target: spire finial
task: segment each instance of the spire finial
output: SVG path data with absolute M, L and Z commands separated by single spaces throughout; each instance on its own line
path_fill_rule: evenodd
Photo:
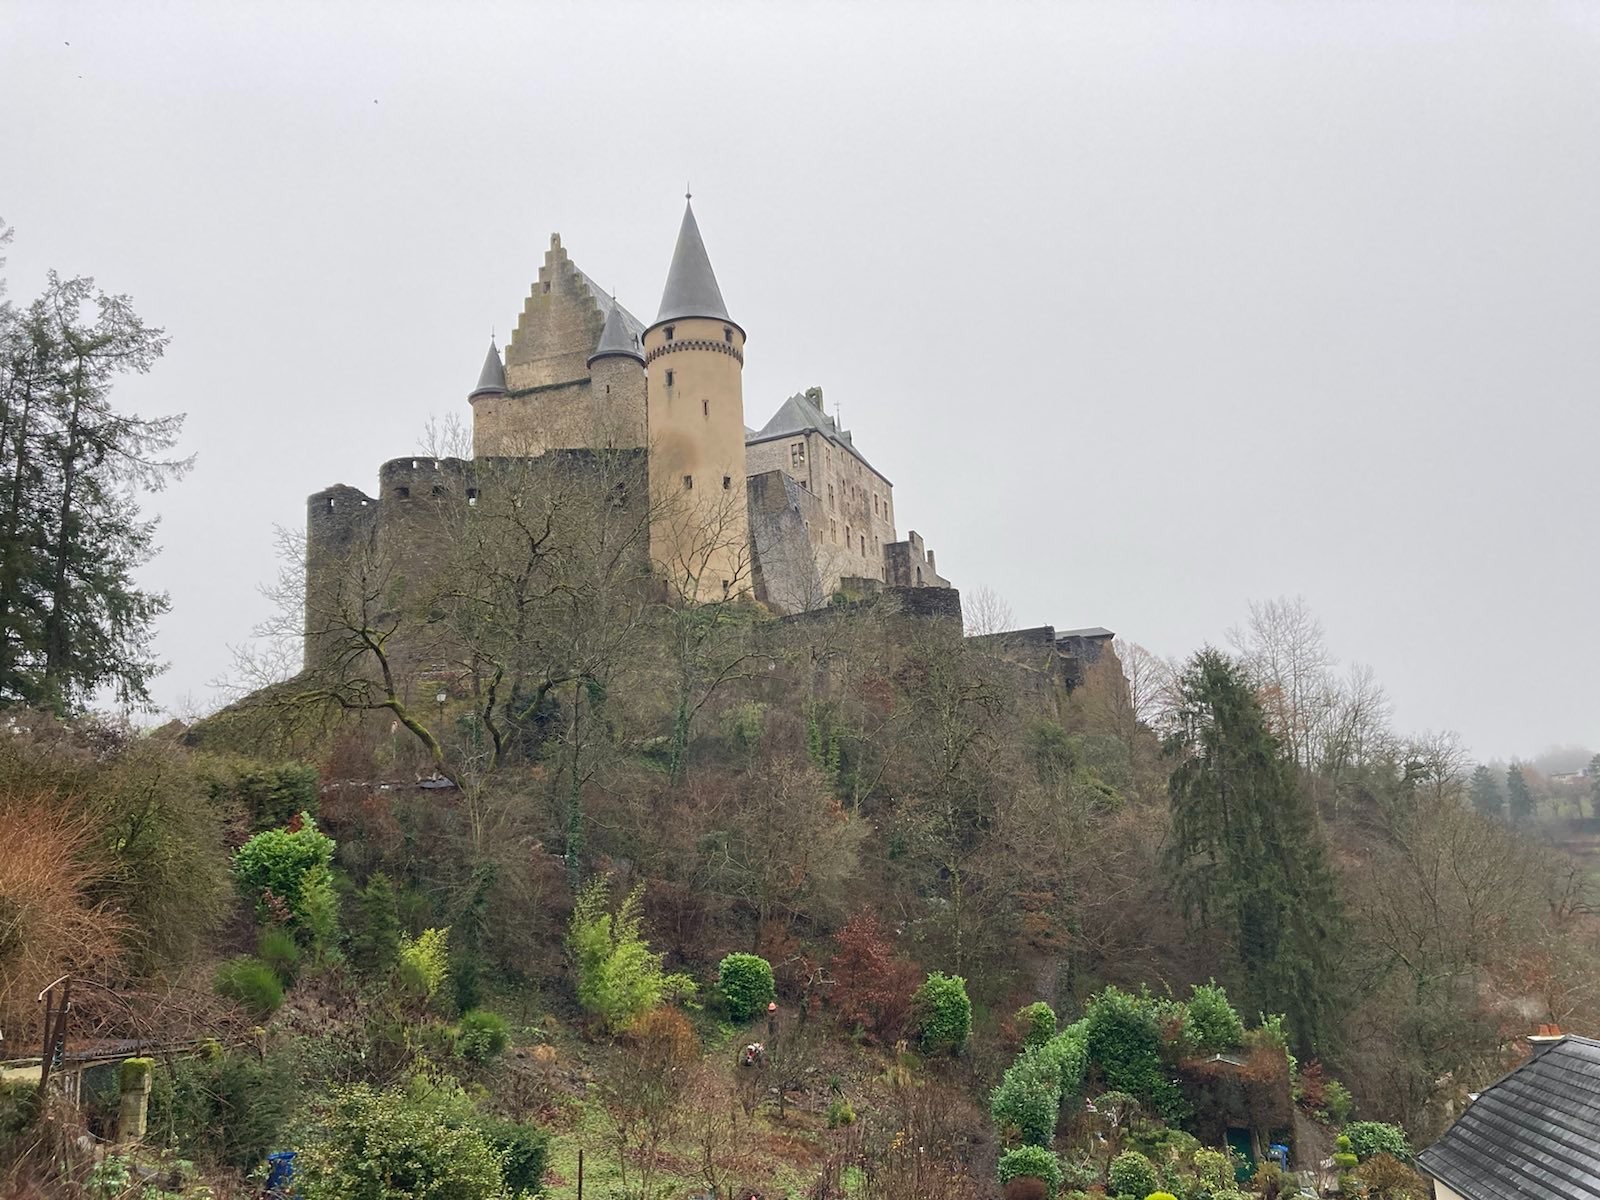
M 686 184 L 686 191 L 685 195 L 686 201 L 692 200 L 692 189 L 687 181 Z

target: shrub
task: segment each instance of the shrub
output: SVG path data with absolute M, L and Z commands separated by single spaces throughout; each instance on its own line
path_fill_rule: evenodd
M 1147 1157 L 1136 1151 L 1124 1151 L 1113 1159 L 1108 1170 L 1107 1178 L 1112 1193 L 1119 1196 L 1128 1195 L 1143 1197 L 1156 1190 L 1158 1182 L 1155 1166 Z
M 477 1118 L 476 1128 L 494 1153 L 499 1157 L 504 1188 L 511 1196 L 532 1195 L 540 1191 L 548 1160 L 550 1139 L 547 1132 L 537 1126 L 496 1118 Z
M 1086 1027 L 1084 1022 L 1080 1021 L 1068 1027 L 1049 1040 L 1042 1049 L 1045 1056 L 1054 1063 L 1058 1071 L 1060 1091 L 1063 1099 L 1081 1095 L 1088 1061 L 1086 1045 Z
M 424 1000 L 432 998 L 448 976 L 448 927 L 427 929 L 413 941 L 409 936 L 402 936 L 399 949 L 397 974 L 403 988 Z
M 879 1041 L 892 1042 L 905 1034 L 911 1009 L 910 1000 L 921 974 L 915 964 L 897 954 L 890 939 L 872 913 L 860 913 L 835 934 L 836 951 L 830 966 L 836 982 L 827 1002 L 847 1027 L 857 1027 Z
M 268 1017 L 280 1007 L 284 997 L 283 988 L 276 974 L 268 964 L 254 957 L 243 957 L 232 960 L 218 968 L 214 986 L 219 994 L 243 1004 L 259 1017 Z
M 1201 1199 L 1214 1196 L 1218 1193 L 1232 1189 L 1236 1178 L 1231 1155 L 1208 1149 L 1201 1149 L 1194 1152 L 1192 1159 L 1193 1170 L 1196 1178 L 1197 1194 Z
M 1355 1168 L 1360 1160 L 1353 1150 L 1351 1139 L 1342 1133 L 1336 1140 L 1336 1150 L 1333 1156 L 1334 1163 L 1341 1173 L 1347 1172 Z
M 1425 1200 L 1431 1193 L 1425 1181 L 1411 1168 L 1390 1154 L 1380 1152 L 1361 1164 L 1353 1176 L 1364 1186 L 1369 1200 Z
M 324 888 L 331 888 L 330 864 L 335 848 L 334 840 L 319 832 L 309 814 L 301 813 L 298 819 L 298 827 L 269 830 L 251 837 L 233 858 L 233 870 L 240 887 L 264 915 L 269 911 L 267 895 L 283 903 L 294 923 L 305 925 L 323 902 L 321 894 Z
M 756 955 L 744 953 L 733 953 L 723 958 L 719 967 L 719 986 L 731 1017 L 735 1022 L 745 1022 L 764 1010 L 775 997 L 773 971 L 767 960 Z
M 964 978 L 933 971 L 912 997 L 920 1043 L 928 1050 L 958 1053 L 964 1048 L 971 1031 L 971 1004 L 966 991 Z
M 486 1063 L 504 1053 L 511 1043 L 509 1027 L 504 1018 L 494 1012 L 480 1009 L 467 1012 L 459 1020 L 456 1037 L 456 1048 L 461 1057 L 476 1063 Z
M 642 934 L 642 885 L 628 894 L 614 914 L 609 910 L 607 880 L 595 879 L 580 893 L 572 915 L 567 942 L 577 978 L 577 998 L 585 1011 L 598 1017 L 609 1030 L 618 1030 L 671 997 L 692 995 L 695 987 L 686 975 L 666 975 L 662 968 L 664 955 L 652 951 Z
M 1099 1068 L 1109 1090 L 1127 1092 L 1147 1104 L 1154 1104 L 1170 1086 L 1163 1073 L 1160 1035 L 1151 1009 L 1141 999 L 1114 986 L 1108 986 L 1089 1000 L 1086 1008 L 1085 1045 L 1089 1060 Z
M 1241 1018 L 1229 1001 L 1225 991 L 1212 980 L 1209 984 L 1193 986 L 1191 997 L 1187 1004 L 1191 1037 L 1195 1048 L 1206 1053 L 1226 1052 L 1238 1048 L 1244 1041 L 1244 1026 Z
M 368 975 L 383 975 L 394 967 L 398 959 L 401 936 L 401 928 L 393 886 L 386 875 L 380 872 L 372 875 L 365 887 L 355 892 L 347 909 L 346 927 L 348 932 L 346 946 L 348 959 L 357 970 Z
M 857 1118 L 853 1107 L 847 1099 L 838 1098 L 830 1102 L 827 1112 L 827 1120 L 828 1128 L 835 1129 L 853 1124 Z
M 279 1146 L 296 1097 L 296 1083 L 291 1070 L 280 1057 L 260 1058 L 252 1053 L 220 1052 L 198 1057 L 175 1059 L 168 1070 L 156 1070 L 150 1099 L 149 1126 L 151 1142 L 174 1146 L 183 1157 L 247 1172 L 262 1162 L 269 1151 Z
M 1343 1126 L 1348 1124 L 1354 1111 L 1353 1097 L 1347 1087 L 1335 1079 L 1329 1079 L 1324 1086 L 1325 1103 L 1328 1116 L 1336 1125 Z
M 1177 1200 L 1176 1196 L 1171 1192 L 1157 1191 L 1149 1194 L 1144 1200 Z
M 1024 1007 L 1018 1011 L 1015 1018 L 1023 1033 L 1023 1042 L 1026 1047 L 1037 1047 L 1043 1045 L 1056 1035 L 1056 1014 L 1049 1004 L 1042 1001 L 1038 1001 Z
M 999 1157 L 997 1171 L 1000 1182 L 1005 1186 L 1015 1179 L 1024 1178 L 1038 1179 L 1045 1183 L 1048 1195 L 1054 1196 L 1062 1178 L 1061 1167 L 1055 1154 L 1043 1147 L 1029 1145 L 1008 1150 Z
M 996 1125 L 1004 1132 L 1014 1130 L 1024 1143 L 1047 1147 L 1053 1139 L 1061 1106 L 1060 1068 L 1044 1046 L 1024 1051 L 1006 1072 L 991 1094 L 990 1113 Z
M 499 1156 L 483 1132 L 459 1116 L 395 1092 L 378 1092 L 363 1083 L 335 1091 L 330 1109 L 315 1126 L 297 1161 L 297 1184 L 305 1200 L 377 1200 L 394 1195 L 439 1200 L 490 1200 L 502 1192 L 502 1173 Z
M 316 768 L 297 763 L 267 764 L 243 760 L 213 759 L 202 767 L 208 793 L 213 802 L 240 806 L 249 816 L 253 830 L 264 830 L 286 825 L 300 812 L 316 813 L 319 796 L 319 783 Z
M 300 958 L 300 950 L 293 937 L 280 927 L 269 927 L 262 929 L 258 938 L 257 957 L 270 968 L 284 987 L 293 986 Z
M 1405 1133 L 1399 1126 L 1381 1122 L 1364 1121 L 1352 1123 L 1344 1128 L 1344 1136 L 1349 1139 L 1350 1148 L 1362 1162 L 1378 1154 L 1387 1153 L 1407 1165 L 1413 1160 L 1413 1153 Z

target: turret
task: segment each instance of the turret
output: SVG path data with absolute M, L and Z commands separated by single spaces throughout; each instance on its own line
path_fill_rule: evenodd
M 596 422 L 594 442 L 598 448 L 637 447 L 645 442 L 646 387 L 645 363 L 640 337 L 629 328 L 629 319 L 613 295 L 598 345 L 587 360 Z
M 686 207 L 658 315 L 644 334 L 643 348 L 648 380 L 647 417 L 651 489 L 658 513 L 652 529 L 652 554 L 675 596 L 707 602 L 750 590 L 750 554 L 745 492 L 745 427 L 741 397 L 745 332 L 729 315 L 690 204 Z
M 501 411 L 508 395 L 505 372 L 499 349 L 492 338 L 475 388 L 467 396 L 472 409 L 475 438 L 475 453 L 482 454 L 486 448 L 478 443 L 482 430 L 498 428 L 504 415 Z

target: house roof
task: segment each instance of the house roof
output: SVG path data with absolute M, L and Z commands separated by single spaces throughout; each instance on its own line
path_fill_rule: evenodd
M 1600 1200 L 1600 1041 L 1570 1035 L 1536 1050 L 1530 1060 L 1482 1092 L 1442 1137 L 1419 1155 L 1417 1165 L 1468 1200 L 1532 1200 L 1557 1196 L 1569 1200 Z
M 746 431 L 746 445 L 816 431 L 859 460 L 881 478 L 883 477 L 854 445 L 850 432 L 839 428 L 836 420 L 825 412 L 818 403 L 805 393 L 799 393 L 789 398 L 759 431 Z
M 678 318 L 701 317 L 731 322 L 691 206 L 687 203 L 657 318 L 656 323 Z
M 1057 639 L 1076 638 L 1092 639 L 1115 638 L 1115 633 L 1103 627 L 1088 627 L 1057 632 Z
M 609 319 L 613 309 L 620 314 L 625 332 L 630 336 L 642 339 L 645 327 L 642 321 L 617 302 L 614 297 L 579 268 L 578 273 L 602 312 Z

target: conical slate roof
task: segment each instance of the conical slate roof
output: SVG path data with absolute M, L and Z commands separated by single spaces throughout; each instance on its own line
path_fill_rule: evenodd
M 690 204 L 687 204 L 656 323 L 678 318 L 701 317 L 731 322 Z
M 503 393 L 507 391 L 505 371 L 498 348 L 492 338 L 486 358 L 476 387 L 471 395 L 495 392 Z
M 598 345 L 587 361 L 590 365 L 600 358 L 611 356 L 624 356 L 634 358 L 642 364 L 644 360 L 640 347 L 640 338 L 630 328 L 623 309 L 613 299 Z

